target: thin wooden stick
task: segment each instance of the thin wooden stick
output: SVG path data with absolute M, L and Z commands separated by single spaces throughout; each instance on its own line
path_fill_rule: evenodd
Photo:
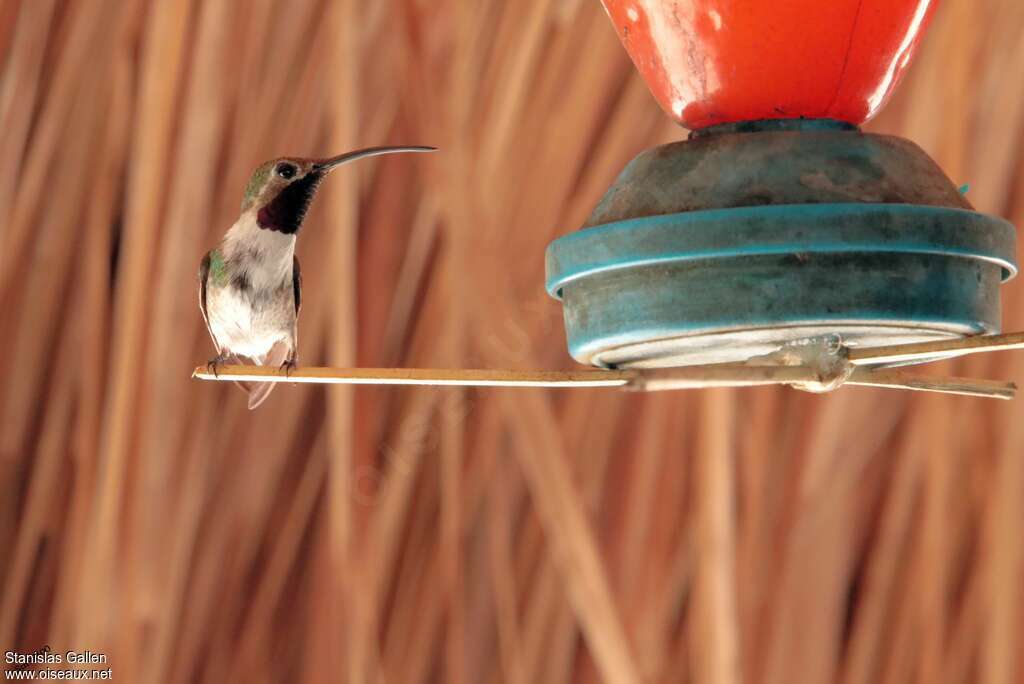
M 634 380 L 629 384 L 630 389 L 640 391 L 656 391 L 686 389 L 697 389 L 727 387 L 740 387 L 813 382 L 819 379 L 815 370 L 805 366 L 764 365 L 750 366 L 739 364 L 722 364 L 716 365 L 658 369 L 639 372 Z
M 1024 332 L 995 335 L 986 335 L 928 342 L 861 348 L 850 348 L 849 353 L 849 362 L 856 365 L 905 362 L 926 359 L 937 355 L 952 356 L 982 352 L 989 352 L 1019 349 L 1024 349 Z
M 901 389 L 1000 399 L 1006 400 L 1013 399 L 1016 393 L 1016 385 L 1011 382 L 953 377 L 932 377 L 912 374 L 899 370 L 878 370 L 856 369 L 845 384 Z
M 618 370 L 528 371 L 488 369 L 360 368 L 307 367 L 288 371 L 282 368 L 236 365 L 218 367 L 216 374 L 203 365 L 195 369 L 192 376 L 204 380 L 333 384 L 570 388 L 624 387 L 636 391 L 655 391 L 725 387 L 747 387 L 780 384 L 796 385 L 821 381 L 817 370 L 808 366 L 720 364 L 716 365 L 647 370 Z M 934 377 L 917 375 L 898 370 L 873 370 L 857 367 L 843 384 L 934 392 L 1009 400 L 1015 397 L 1017 387 L 1012 382 L 954 377 Z
M 205 380 L 228 380 L 256 382 L 292 382 L 296 383 L 455 386 L 576 388 L 599 387 L 626 387 L 639 391 L 655 391 L 677 389 L 699 389 L 715 387 L 733 387 L 810 382 L 817 380 L 815 370 L 801 366 L 747 366 L 739 364 L 723 364 L 719 366 L 702 366 L 649 370 L 621 370 L 527 371 L 488 369 L 361 368 L 306 367 L 290 370 L 260 366 L 230 365 L 218 367 L 216 374 L 203 365 L 194 370 L 193 377 Z
M 218 368 L 216 376 L 204 366 L 195 368 L 193 377 L 205 380 L 238 380 L 254 382 L 284 382 L 307 383 L 458 386 L 521 387 L 607 387 L 624 386 L 636 376 L 634 371 L 583 370 L 573 371 L 525 371 L 501 370 L 460 369 L 303 367 L 287 372 L 283 369 L 270 367 L 229 365 Z

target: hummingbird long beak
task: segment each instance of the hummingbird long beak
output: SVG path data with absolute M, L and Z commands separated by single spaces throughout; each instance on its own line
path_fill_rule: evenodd
M 319 173 L 326 173 L 345 163 L 368 157 L 393 153 L 412 152 L 433 152 L 438 148 L 427 146 L 382 146 L 380 147 L 370 147 L 349 152 L 324 160 L 315 163 L 312 170 Z

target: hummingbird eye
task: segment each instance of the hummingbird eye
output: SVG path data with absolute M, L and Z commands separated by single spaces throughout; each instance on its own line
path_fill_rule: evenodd
M 281 163 L 276 166 L 275 172 L 281 177 L 285 179 L 291 179 L 296 175 L 297 169 L 294 165 L 287 163 Z

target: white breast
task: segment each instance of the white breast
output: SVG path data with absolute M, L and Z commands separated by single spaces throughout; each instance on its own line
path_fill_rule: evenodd
M 229 283 L 208 288 L 207 305 L 211 331 L 221 348 L 261 362 L 276 342 L 283 341 L 290 343 L 296 320 L 292 275 L 295 237 L 259 229 L 251 212 L 246 212 L 229 231 L 222 246 L 222 251 L 248 283 L 248 290 L 244 291 Z
M 234 353 L 249 357 L 259 362 L 267 355 L 275 342 L 288 340 L 294 321 L 294 314 L 289 318 L 282 303 L 272 302 L 270 306 L 254 309 L 248 297 L 229 287 L 212 289 L 208 294 L 208 307 L 211 332 L 221 347 Z

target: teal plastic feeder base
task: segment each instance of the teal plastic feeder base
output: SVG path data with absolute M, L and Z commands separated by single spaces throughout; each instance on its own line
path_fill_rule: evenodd
M 570 354 L 580 362 L 597 366 L 660 367 L 747 360 L 799 339 L 837 333 L 847 345 L 883 345 L 1000 331 L 999 285 L 1016 274 L 1014 227 L 1002 219 L 977 213 L 925 153 L 903 139 L 865 134 L 836 122 L 790 121 L 734 125 L 703 131 L 689 140 L 645 151 L 628 165 L 581 230 L 554 241 L 547 250 L 547 290 L 562 301 Z

